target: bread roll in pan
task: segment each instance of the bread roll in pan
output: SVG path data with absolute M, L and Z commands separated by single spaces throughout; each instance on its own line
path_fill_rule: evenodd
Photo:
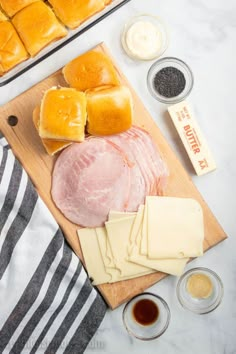
M 68 30 L 68 35 L 60 40 L 54 42 L 41 51 L 36 57 L 28 59 L 17 66 L 0 78 L 0 87 L 5 85 L 11 82 L 18 77 L 57 51 L 62 48 L 69 43 L 89 29 L 111 14 L 117 10 L 131 0 L 113 0 L 110 5 L 109 5 L 102 11 L 91 18 L 85 22 L 75 30 Z

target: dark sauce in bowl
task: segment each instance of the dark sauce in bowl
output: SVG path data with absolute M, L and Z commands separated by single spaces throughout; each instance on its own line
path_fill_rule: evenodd
M 157 321 L 159 314 L 159 309 L 155 302 L 149 299 L 142 299 L 140 300 L 134 304 L 133 309 L 133 316 L 136 321 L 137 322 L 142 325 L 147 326 L 151 325 Z

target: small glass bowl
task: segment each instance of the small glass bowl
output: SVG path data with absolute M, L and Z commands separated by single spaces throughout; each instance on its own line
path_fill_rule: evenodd
M 192 71 L 186 63 L 179 59 L 172 57 L 166 57 L 156 61 L 150 68 L 148 72 L 147 79 L 147 85 L 151 95 L 159 101 L 168 104 L 172 104 L 180 102 L 186 98 L 190 93 L 193 87 L 194 79 Z M 156 74 L 162 69 L 167 67 L 173 67 L 181 71 L 185 78 L 186 82 L 184 90 L 177 96 L 169 98 L 163 96 L 158 93 L 154 86 L 154 79 Z
M 125 327 L 129 334 L 130 334 L 138 339 L 146 341 L 155 339 L 161 336 L 165 332 L 169 325 L 170 319 L 170 310 L 167 304 L 164 299 L 157 295 L 147 292 L 146 292 L 132 298 L 125 306 L 123 312 L 123 322 Z M 157 305 L 159 312 L 157 319 L 155 322 L 149 325 L 143 325 L 136 321 L 133 312 L 134 307 L 136 303 L 143 299 L 147 299 L 153 301 Z
M 198 267 L 189 270 L 183 274 L 180 278 L 178 282 L 176 292 L 177 290 L 177 297 L 180 303 L 184 308 L 189 310 L 197 314 L 206 314 L 213 311 L 218 307 L 222 300 L 223 296 L 223 284 L 221 280 L 217 274 L 213 271 L 209 269 L 202 267 Z M 208 276 L 212 283 L 212 292 L 210 296 L 206 298 L 198 298 L 191 296 L 187 289 L 187 284 L 189 277 L 194 274 L 202 274 Z
M 135 16 L 130 19 L 125 25 L 121 35 L 121 41 L 123 48 L 127 55 L 133 59 L 145 61 L 148 61 L 156 59 L 162 55 L 165 51 L 167 48 L 169 44 L 169 34 L 168 30 L 166 26 L 162 21 L 162 20 L 155 16 L 147 14 L 143 14 L 141 15 Z M 148 57 L 135 55 L 129 48 L 127 44 L 126 38 L 128 30 L 130 29 L 132 25 L 139 21 L 149 22 L 156 26 L 159 32 L 161 40 L 161 44 L 159 48 L 152 56 Z

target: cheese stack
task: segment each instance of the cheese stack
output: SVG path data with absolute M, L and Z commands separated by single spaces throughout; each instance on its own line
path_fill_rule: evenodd
M 202 209 L 198 202 L 189 198 L 161 197 L 147 196 L 145 205 L 141 205 L 137 213 L 124 213 L 111 211 L 109 215 L 109 219 L 103 228 L 86 228 L 77 230 L 87 270 L 95 285 L 106 283 L 111 283 L 140 276 L 158 271 L 178 276 L 182 274 L 185 266 L 190 257 L 197 257 L 203 255 L 204 226 Z

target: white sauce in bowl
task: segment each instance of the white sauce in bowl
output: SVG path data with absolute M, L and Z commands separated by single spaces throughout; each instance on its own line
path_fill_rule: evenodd
M 150 59 L 154 57 L 162 47 L 162 36 L 159 28 L 152 23 L 147 21 L 141 21 L 141 20 L 132 24 L 128 29 L 126 33 L 125 40 L 127 48 L 133 56 L 142 59 Z

